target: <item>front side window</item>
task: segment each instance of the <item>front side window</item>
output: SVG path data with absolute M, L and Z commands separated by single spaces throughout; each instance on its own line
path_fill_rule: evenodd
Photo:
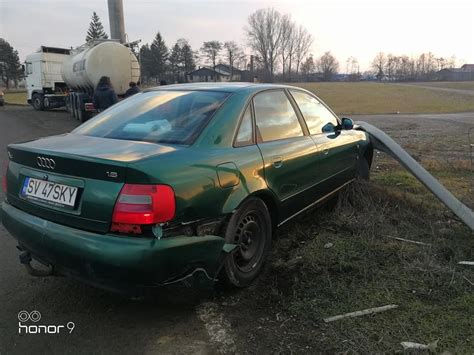
M 288 98 L 284 92 L 279 90 L 274 90 L 261 93 L 255 96 L 253 100 L 254 106 L 258 140 L 264 142 L 303 136 L 303 132 L 297 116 Z
M 338 125 L 337 118 L 318 100 L 314 97 L 304 92 L 296 90 L 290 90 L 290 91 L 298 106 L 305 120 L 311 135 L 318 134 L 332 130 Z
M 207 124 L 215 112 L 229 95 L 229 93 L 221 92 L 195 91 L 165 91 L 160 90 L 140 93 L 129 98 L 113 106 L 77 128 L 71 133 L 98 137 L 129 140 L 145 141 L 155 143 L 190 144 Z

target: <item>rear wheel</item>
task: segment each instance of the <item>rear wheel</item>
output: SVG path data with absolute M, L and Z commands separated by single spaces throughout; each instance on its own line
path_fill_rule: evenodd
M 35 110 L 44 110 L 44 106 L 43 97 L 41 94 L 33 94 L 32 99 L 32 103 Z
M 223 273 L 229 285 L 237 287 L 244 287 L 249 285 L 259 274 L 262 270 L 270 249 L 272 233 L 272 224 L 270 214 L 267 207 L 263 201 L 257 198 L 250 198 L 241 205 L 235 214 L 233 214 L 227 226 L 225 234 L 225 239 L 226 243 L 236 244 L 239 247 L 230 255 L 225 260 Z

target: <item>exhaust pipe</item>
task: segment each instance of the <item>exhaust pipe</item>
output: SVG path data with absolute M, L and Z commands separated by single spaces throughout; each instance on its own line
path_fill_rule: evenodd
M 26 251 L 24 251 L 19 255 L 20 263 L 24 265 L 28 273 L 33 276 L 41 277 L 52 276 L 54 272 L 53 267 L 51 264 L 45 265 L 47 268 L 47 270 L 42 270 L 36 269 L 31 266 L 31 262 L 32 260 L 30 252 Z

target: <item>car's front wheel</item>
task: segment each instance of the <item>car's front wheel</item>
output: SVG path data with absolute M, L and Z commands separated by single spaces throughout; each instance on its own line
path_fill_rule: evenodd
M 237 287 L 243 287 L 247 286 L 259 275 L 263 268 L 270 249 L 272 234 L 272 224 L 270 214 L 266 205 L 263 201 L 257 198 L 250 198 L 243 203 L 230 219 L 225 232 L 225 239 L 226 243 L 236 244 L 237 248 L 225 259 L 223 274 L 228 284 Z

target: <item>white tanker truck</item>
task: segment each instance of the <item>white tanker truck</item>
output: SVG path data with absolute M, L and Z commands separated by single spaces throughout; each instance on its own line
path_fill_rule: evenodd
M 130 49 L 116 41 L 110 40 L 100 40 L 71 50 L 67 49 L 48 47 L 41 47 L 39 51 L 26 57 L 25 65 L 25 71 L 28 96 L 28 103 L 38 110 L 65 107 L 76 118 L 83 122 L 87 120 L 95 110 L 92 103 L 93 93 L 101 76 L 109 76 L 114 89 L 119 97 L 124 94 L 130 81 L 138 82 L 140 76 L 140 66 L 136 57 Z

